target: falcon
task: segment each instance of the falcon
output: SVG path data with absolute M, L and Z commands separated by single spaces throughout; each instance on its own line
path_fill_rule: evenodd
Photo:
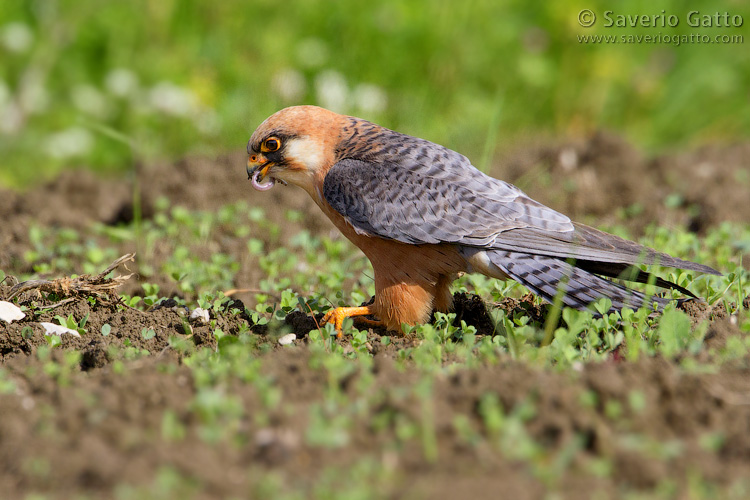
M 332 322 L 339 334 L 345 317 L 375 316 L 377 324 L 399 332 L 403 326 L 428 322 L 433 311 L 448 312 L 452 306 L 451 282 L 461 273 L 478 272 L 493 278 L 515 280 L 550 303 L 560 294 L 564 305 L 582 310 L 601 297 L 610 298 L 613 310 L 667 305 L 669 299 L 648 296 L 609 279 L 617 278 L 675 289 L 695 299 L 691 291 L 639 269 L 640 264 L 654 264 L 711 274 L 720 274 L 708 266 L 682 260 L 576 222 L 534 200 L 512 184 L 491 177 L 476 169 L 465 156 L 435 143 L 390 130 L 365 120 L 313 106 L 297 106 L 282 109 L 265 120 L 253 133 L 247 145 L 247 174 L 256 190 L 270 190 L 276 183 L 296 185 L 306 191 L 344 236 L 365 253 L 374 270 L 375 296 L 369 306 L 332 308 L 324 315 L 322 323 Z

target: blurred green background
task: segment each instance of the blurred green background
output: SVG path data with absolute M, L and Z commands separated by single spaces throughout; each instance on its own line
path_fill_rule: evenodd
M 214 154 L 243 148 L 251 132 L 268 115 L 287 104 L 316 104 L 376 121 L 386 126 L 437 141 L 468 155 L 484 168 L 496 152 L 534 136 L 571 138 L 583 136 L 601 128 L 617 131 L 648 152 L 747 139 L 750 133 L 750 6 L 748 2 L 666 1 L 656 7 L 650 2 L 558 1 L 533 4 L 523 1 L 306 1 L 175 0 L 111 2 L 99 0 L 4 0 L 0 6 L 0 185 L 27 187 L 67 167 L 80 166 L 109 171 L 126 171 L 136 162 L 168 160 L 191 154 Z M 580 43 L 580 35 L 638 35 L 743 35 L 742 43 Z M 618 14 L 674 14 L 680 19 L 678 27 L 603 27 L 605 9 Z M 709 14 L 726 12 L 743 17 L 742 27 L 689 27 L 685 18 L 691 9 Z M 586 7 L 599 17 L 592 28 L 580 27 L 577 14 Z

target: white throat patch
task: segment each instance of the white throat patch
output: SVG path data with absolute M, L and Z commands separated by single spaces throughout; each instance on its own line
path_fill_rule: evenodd
M 299 165 L 303 165 L 312 173 L 317 172 L 323 165 L 325 156 L 322 143 L 314 140 L 308 136 L 304 136 L 292 139 L 287 144 L 284 155 L 286 159 Z

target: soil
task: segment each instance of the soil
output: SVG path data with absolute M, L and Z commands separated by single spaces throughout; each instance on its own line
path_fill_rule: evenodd
M 188 319 L 181 308 L 169 302 L 146 312 L 81 298 L 32 318 L 0 326 L 0 365 L 17 390 L 0 394 L 0 490 L 3 498 L 25 498 L 34 491 L 52 498 L 158 497 L 158 486 L 170 470 L 180 478 L 186 498 L 254 497 L 264 477 L 274 473 L 291 484 L 311 484 L 339 466 L 377 457 L 393 475 L 388 483 L 371 485 L 385 498 L 495 497 L 500 490 L 509 498 L 543 498 L 550 487 L 567 497 L 615 496 L 624 491 L 684 491 L 700 479 L 728 488 L 747 477 L 750 469 L 750 370 L 747 358 L 723 364 L 717 372 L 685 371 L 676 359 L 646 358 L 626 363 L 616 355 L 607 363 L 582 365 L 570 372 L 537 369 L 508 360 L 433 378 L 436 454 L 428 458 L 415 440 L 396 452 L 383 446 L 397 429 L 374 429 L 363 424 L 392 407 L 408 414 L 420 412 L 419 400 L 386 400 L 360 417 L 363 426 L 350 434 L 348 443 L 336 449 L 310 445 L 304 437 L 310 407 L 326 392 L 330 382 L 324 368 L 312 365 L 306 339 L 316 320 L 298 311 L 287 316 L 286 324 L 297 337 L 294 346 L 281 348 L 262 326 L 251 329 L 270 349 L 261 359 L 262 369 L 281 391 L 284 408 L 272 408 L 268 425 L 243 424 L 243 443 L 215 443 L 201 437 L 202 424 L 189 409 L 199 385 L 183 362 L 184 354 L 169 344 L 170 335 L 191 339 L 196 345 L 216 348 L 215 327 L 232 336 L 250 324 L 239 300 L 211 318 L 215 326 Z M 749 187 L 750 144 L 706 147 L 692 152 L 648 158 L 615 136 L 600 134 L 579 143 L 534 145 L 508 154 L 499 161 L 492 174 L 519 185 L 533 197 L 583 222 L 627 224 L 636 235 L 650 224 L 685 225 L 700 233 L 724 221 L 750 221 Z M 31 272 L 22 255 L 35 247 L 28 234 L 30 226 L 84 228 L 93 223 L 117 224 L 134 218 L 134 192 L 141 198 L 142 218 L 152 217 L 159 196 L 190 209 L 211 210 L 240 199 L 265 208 L 288 235 L 304 228 L 317 235 L 335 230 L 304 193 L 287 187 L 257 194 L 244 179 L 243 153 L 140 168 L 130 179 L 101 179 L 86 170 L 66 172 L 57 180 L 23 193 L 0 191 L 0 269 L 11 275 Z M 466 418 L 472 428 L 481 428 L 480 401 L 491 392 L 508 412 L 530 401 L 535 409 L 525 422 L 525 432 L 544 447 L 570 457 L 569 472 L 551 484 L 507 453 L 469 443 L 454 426 L 457 418 Z M 746 343 L 747 335 L 723 309 L 688 302 L 683 308 L 695 322 L 710 321 L 705 344 L 697 359 L 710 362 L 734 338 Z M 385 332 L 370 329 L 368 336 L 375 362 L 374 388 L 415 384 L 415 372 L 396 369 L 396 352 L 418 340 L 393 337 L 388 345 L 380 341 Z M 455 294 L 458 318 L 477 327 L 479 336 L 494 334 L 486 307 L 519 308 L 534 316 L 545 314 L 525 298 L 487 305 L 473 295 Z M 78 318 L 88 315 L 87 331 L 99 332 L 104 324 L 112 326 L 109 335 L 61 336 L 62 347 L 43 354 L 46 341 L 37 322 L 71 314 Z M 228 389 L 251 414 L 262 398 L 253 384 L 236 384 Z M 81 354 L 67 374 L 48 374 L 45 355 L 61 360 L 72 350 Z M 243 265 L 234 281 L 238 288 L 259 281 L 259 271 Z M 241 256 L 246 243 L 224 238 L 216 243 L 222 251 Z M 165 414 L 178 421 L 183 434 L 177 439 L 164 434 Z M 277 207 L 299 210 L 304 218 L 291 224 Z M 176 291 L 167 279 L 151 276 L 166 295 Z M 345 383 L 341 390 L 354 397 L 356 383 Z M 128 294 L 140 289 L 135 277 L 125 290 Z M 10 284 L 0 285 L 0 299 L 8 296 Z M 22 301 L 50 302 L 27 294 Z M 139 354 L 123 363 L 123 351 Z M 608 473 L 597 473 L 605 463 Z

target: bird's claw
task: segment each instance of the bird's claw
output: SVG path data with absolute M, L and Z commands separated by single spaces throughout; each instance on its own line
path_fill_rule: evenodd
M 343 334 L 342 329 L 343 321 L 346 315 L 342 313 L 343 307 L 332 309 L 325 313 L 321 321 L 321 327 L 329 323 L 333 323 L 334 327 L 336 331 L 336 335 L 340 338 Z
M 329 323 L 333 323 L 338 338 L 342 337 L 343 333 L 342 327 L 344 319 L 348 317 L 354 318 L 360 316 L 364 316 L 372 314 L 372 309 L 368 306 L 364 306 L 360 307 L 337 307 L 326 312 L 321 321 L 320 325 L 323 326 Z M 371 324 L 380 324 L 380 322 L 364 319 L 366 318 L 356 318 Z

